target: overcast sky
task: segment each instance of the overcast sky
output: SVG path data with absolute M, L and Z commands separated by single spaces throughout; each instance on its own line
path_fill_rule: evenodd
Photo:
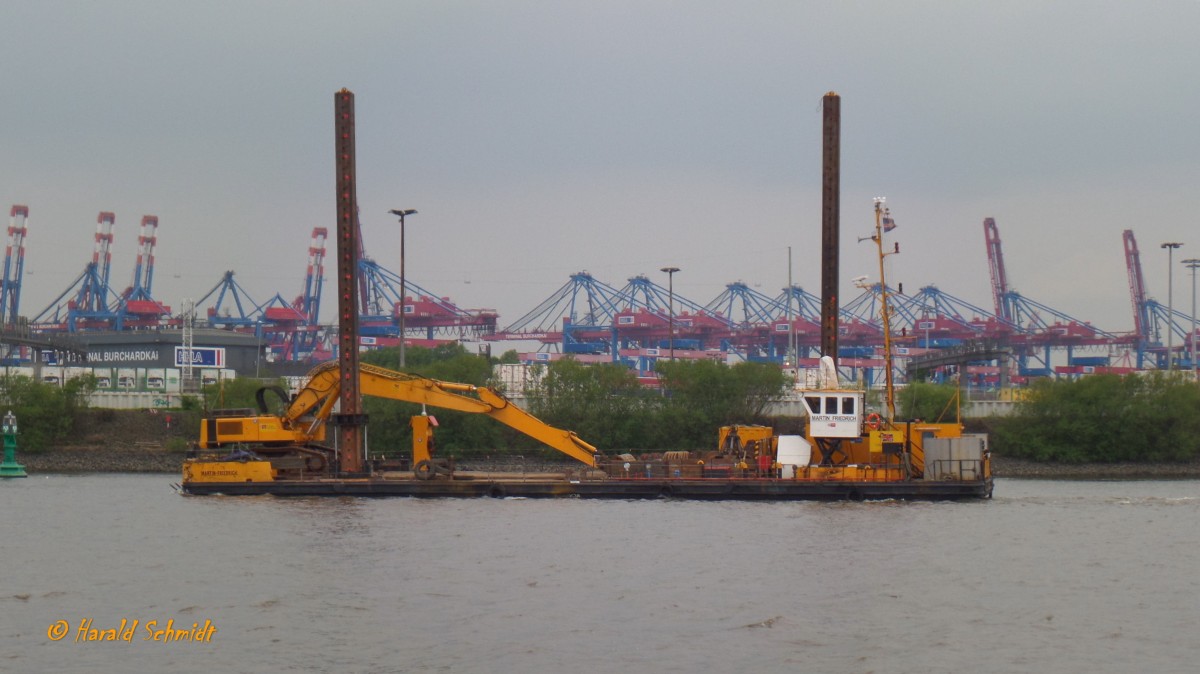
M 993 2 L 620 1 L 64 2 L 1 1 L 0 204 L 30 206 L 22 314 L 34 315 L 70 285 L 90 260 L 98 211 L 116 212 L 112 284 L 118 292 L 132 280 L 139 221 L 145 213 L 160 217 L 154 295 L 174 308 L 209 291 L 228 269 L 260 303 L 278 292 L 289 300 L 301 292 L 311 228 L 334 225 L 333 94 L 344 86 L 356 94 L 360 210 L 368 255 L 399 271 L 399 228 L 388 209 L 413 207 L 406 242 L 409 279 L 463 307 L 496 309 L 507 326 L 584 269 L 616 288 L 638 273 L 666 285 L 661 266 L 676 265 L 675 292 L 703 305 L 739 279 L 774 297 L 788 283 L 787 246 L 793 247 L 794 282 L 819 295 L 821 96 L 831 90 L 842 95 L 842 295 L 854 276 L 876 273 L 870 249 L 854 241 L 873 227 L 872 197 L 887 196 L 902 249 L 888 273 L 910 293 L 927 284 L 990 310 L 991 298 L 982 220 L 997 218 L 1011 286 L 1024 295 L 1113 332 L 1133 327 L 1121 234 L 1135 230 L 1151 297 L 1167 302 L 1167 240 L 1185 243 L 1176 254 L 1175 307 L 1190 308 L 1190 277 L 1178 260 L 1200 256 L 1197 197 L 1200 186 L 1200 2 L 1025 1 Z M 334 317 L 333 248 L 322 320 Z

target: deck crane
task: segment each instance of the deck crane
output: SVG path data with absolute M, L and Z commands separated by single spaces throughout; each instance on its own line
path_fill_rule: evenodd
M 13 205 L 10 212 L 11 217 L 8 232 L 8 241 L 2 279 L 0 279 L 0 324 L 11 324 L 17 322 L 23 273 L 24 247 L 24 239 L 27 233 L 28 206 L 22 205 Z
M 1007 299 L 1009 290 L 1003 256 L 1001 241 L 994 218 L 986 218 L 983 222 L 993 294 L 995 314 L 998 318 L 1011 323 L 1013 318 Z

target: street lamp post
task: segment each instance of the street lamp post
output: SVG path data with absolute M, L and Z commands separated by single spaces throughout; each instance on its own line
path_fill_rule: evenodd
M 399 217 L 401 233 L 400 260 L 400 274 L 401 280 L 399 318 L 399 366 L 402 370 L 405 366 L 405 329 L 406 297 L 407 292 L 405 274 L 405 218 L 418 212 L 412 209 L 394 209 L 389 212 Z
M 1168 313 L 1167 328 L 1168 332 L 1167 355 L 1167 370 L 1172 371 L 1174 363 L 1172 353 L 1173 345 L 1173 290 L 1172 286 L 1173 272 L 1173 251 L 1181 247 L 1183 244 L 1179 242 L 1168 242 L 1161 244 L 1161 248 L 1168 250 Z
M 1181 261 L 1187 268 L 1191 270 L 1192 282 L 1192 297 L 1191 316 L 1192 322 L 1190 338 L 1191 360 L 1193 375 L 1193 379 L 1197 380 L 1196 340 L 1197 324 L 1196 301 L 1196 272 L 1200 265 L 1200 259 L 1191 258 Z
M 668 274 L 669 292 L 669 343 L 670 361 L 674 362 L 674 331 L 673 308 L 673 274 L 680 271 L 678 267 L 669 266 L 661 268 L 661 271 Z

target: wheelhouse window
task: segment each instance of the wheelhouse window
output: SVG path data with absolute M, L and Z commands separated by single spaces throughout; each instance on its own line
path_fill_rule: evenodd
M 838 414 L 838 402 L 836 396 L 825 396 L 825 414 L 834 415 Z

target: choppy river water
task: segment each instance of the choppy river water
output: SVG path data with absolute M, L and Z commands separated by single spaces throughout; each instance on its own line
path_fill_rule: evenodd
M 1078 482 L 999 479 L 992 501 L 953 503 L 716 503 L 677 501 L 461 500 L 181 497 L 170 488 L 171 476 L 103 475 L 37 475 L 0 484 L 0 671 L 151 671 L 532 672 L 1193 672 L 1200 668 L 1200 564 L 1200 481 Z

